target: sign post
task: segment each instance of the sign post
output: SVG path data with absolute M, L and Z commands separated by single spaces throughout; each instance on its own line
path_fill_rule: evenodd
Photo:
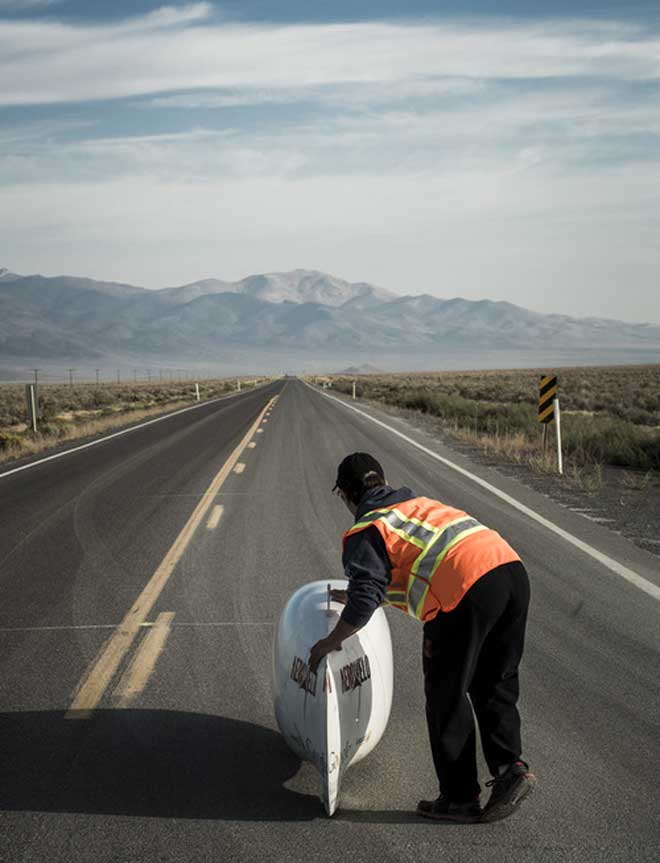
M 197 383 L 195 384 L 196 394 L 196 399 L 199 403 L 200 399 L 200 394 L 199 383 Z
M 559 475 L 563 475 L 563 466 L 562 449 L 561 434 L 560 411 L 558 398 L 554 398 L 555 423 L 556 431 L 557 449 L 558 471 Z
M 548 439 L 547 428 L 550 423 L 555 422 L 557 446 L 557 458 L 558 474 L 563 475 L 563 464 L 561 440 L 560 414 L 557 379 L 557 375 L 541 375 L 539 382 L 539 393 L 538 416 L 539 421 L 544 424 L 543 441 L 543 452 L 546 453 Z
M 356 382 L 357 381 L 353 380 L 352 385 L 352 399 L 355 400 L 356 400 Z

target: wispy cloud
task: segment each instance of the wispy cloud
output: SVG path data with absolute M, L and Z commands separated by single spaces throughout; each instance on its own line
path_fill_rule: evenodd
M 87 272 L 157 287 L 211 274 L 236 279 L 247 272 L 309 265 L 405 291 L 504 297 L 527 305 L 579 313 L 595 309 L 616 316 L 657 317 L 659 201 L 653 180 L 660 168 L 660 37 L 621 21 L 564 20 L 528 22 L 489 19 L 317 25 L 246 25 L 218 22 L 216 7 L 200 2 L 100 25 L 49 20 L 0 20 L 0 106 L 14 106 L 0 130 L 0 257 L 15 269 Z
M 37 7 L 54 6 L 64 1 L 62 0 L 0 0 L 0 11 L 7 10 L 30 11 Z
M 392 83 L 437 77 L 502 79 L 564 77 L 614 77 L 627 80 L 660 78 L 660 38 L 626 24 L 575 21 L 527 25 L 491 22 L 398 24 L 392 23 L 367 23 L 293 26 L 219 25 L 209 20 L 211 6 L 204 3 L 162 9 L 124 22 L 93 26 L 47 21 L 0 21 L 0 55 L 11 59 L 0 61 L 0 104 L 11 105 L 105 99 L 201 88 L 248 88 L 252 90 L 310 87 L 356 82 L 388 86 Z
M 150 177 L 166 180 L 174 175 L 191 182 L 203 183 L 220 178 L 283 177 L 297 178 L 345 173 L 365 176 L 442 175 L 465 171 L 542 171 L 547 175 L 601 173 L 606 162 L 609 166 L 657 161 L 660 147 L 660 101 L 657 88 L 636 99 L 625 99 L 626 93 L 592 83 L 580 87 L 564 85 L 531 92 L 496 84 L 476 90 L 466 99 L 446 94 L 429 102 L 418 97 L 389 104 L 370 103 L 357 87 L 352 99 L 325 102 L 325 110 L 284 122 L 278 117 L 245 127 L 235 125 L 218 129 L 200 125 L 160 134 L 98 135 L 93 128 L 81 126 L 75 138 L 70 135 L 75 123 L 39 124 L 6 129 L 0 136 L 0 181 L 7 183 L 36 179 Z
M 470 78 L 446 77 L 428 77 L 411 80 L 391 82 L 386 88 L 379 84 L 358 82 L 288 87 L 238 88 L 223 91 L 203 89 L 188 93 L 179 93 L 144 99 L 134 103 L 137 107 L 176 109 L 210 109 L 243 106 L 256 106 L 276 104 L 293 104 L 298 102 L 315 103 L 337 108 L 355 108 L 387 104 L 407 99 L 435 99 L 444 97 L 473 95 L 485 91 L 485 81 Z

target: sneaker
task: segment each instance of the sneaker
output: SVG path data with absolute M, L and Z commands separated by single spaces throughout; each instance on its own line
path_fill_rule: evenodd
M 472 801 L 464 803 L 454 803 L 441 794 L 436 800 L 423 800 L 418 803 L 416 813 L 423 817 L 438 821 L 457 823 L 476 823 L 481 819 L 482 811 L 479 801 L 478 796 Z
M 518 807 L 522 800 L 532 792 L 536 784 L 536 777 L 530 772 L 527 764 L 522 761 L 517 761 L 509 766 L 502 774 L 486 783 L 492 790 L 489 800 L 483 810 L 482 821 L 489 822 L 496 821 L 510 816 Z

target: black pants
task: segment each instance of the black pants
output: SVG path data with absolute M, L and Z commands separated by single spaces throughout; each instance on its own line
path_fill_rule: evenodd
M 424 625 L 423 663 L 428 727 L 433 758 L 441 792 L 455 802 L 472 800 L 480 792 L 476 760 L 476 737 L 473 710 L 478 722 L 485 759 L 492 774 L 496 774 L 498 766 L 518 760 L 521 755 L 520 718 L 516 705 L 519 693 L 518 669 L 523 651 L 530 592 L 528 576 L 522 563 L 514 562 L 497 567 L 482 577 L 473 585 L 453 611 L 439 614 Z

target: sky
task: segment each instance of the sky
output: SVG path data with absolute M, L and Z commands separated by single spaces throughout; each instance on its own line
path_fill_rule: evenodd
M 20 273 L 71 274 L 160 288 L 211 277 L 234 280 L 253 273 L 308 268 L 410 294 L 506 300 L 540 311 L 660 323 L 660 3 L 630 0 L 484 0 L 444 2 L 347 0 L 251 0 L 162 4 L 137 0 L 0 0 L 0 265 Z

